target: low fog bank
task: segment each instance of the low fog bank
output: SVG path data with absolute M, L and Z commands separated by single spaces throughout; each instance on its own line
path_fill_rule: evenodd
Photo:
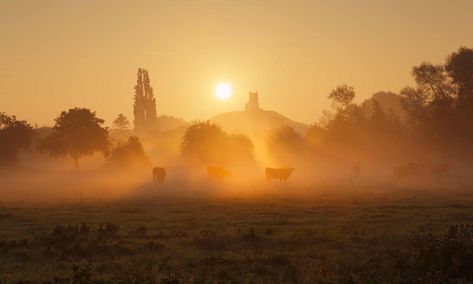
M 452 190 L 466 188 L 473 184 L 472 165 L 465 160 L 449 158 L 450 156 L 426 146 L 409 141 L 396 145 L 386 137 L 379 136 L 374 139 L 368 136 L 358 137 L 356 141 L 348 139 L 341 142 L 327 137 L 327 133 L 317 132 L 317 126 L 313 126 L 305 133 L 299 133 L 290 127 L 276 127 L 271 132 L 254 135 L 228 132 L 218 125 L 207 122 L 197 122 L 185 128 L 153 132 L 136 136 L 131 130 L 110 132 L 110 140 L 114 141 L 111 152 L 106 156 L 101 153 L 81 157 L 79 169 L 74 169 L 74 162 L 69 156 L 55 157 L 33 150 L 21 150 L 18 155 L 18 163 L 0 167 L 0 202 L 4 204 L 18 204 L 25 203 L 46 204 L 57 203 L 68 204 L 120 200 L 152 200 L 166 198 L 263 198 L 273 196 L 293 198 L 325 193 L 330 194 L 346 193 L 395 192 L 407 188 Z M 286 179 L 268 178 L 265 168 L 295 169 Z M 163 183 L 156 183 L 153 179 L 152 170 L 156 166 L 167 171 Z M 208 166 L 217 167 L 229 172 L 231 176 L 209 177 Z
M 164 183 L 154 183 L 152 175 L 152 166 L 122 170 L 99 167 L 99 156 L 84 160 L 83 168 L 77 171 L 71 169 L 70 161 L 60 161 L 56 163 L 44 164 L 42 168 L 35 167 L 33 161 L 27 166 L 5 170 L 0 173 L 0 204 L 72 204 L 92 202 L 122 200 L 152 200 L 166 198 L 240 198 L 244 199 L 274 197 L 294 198 L 322 194 L 329 194 L 387 192 L 395 193 L 406 188 L 415 188 L 422 191 L 435 188 L 447 192 L 458 189 L 468 188 L 473 181 L 467 173 L 471 170 L 462 164 L 454 165 L 450 163 L 450 173 L 442 177 L 432 176 L 428 172 L 399 179 L 393 178 L 393 165 L 364 161 L 359 162 L 362 170 L 354 177 L 351 161 L 341 160 L 310 162 L 301 158 L 291 165 L 296 169 L 286 182 L 275 180 L 268 181 L 265 176 L 265 164 L 255 160 L 252 164 L 224 166 L 233 176 L 222 179 L 207 179 L 207 165 L 202 163 L 191 163 L 179 158 L 162 162 L 158 164 L 166 169 L 167 174 Z

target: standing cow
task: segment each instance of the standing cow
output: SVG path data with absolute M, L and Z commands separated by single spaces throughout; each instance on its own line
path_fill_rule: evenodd
M 411 162 L 395 167 L 392 174 L 393 178 L 400 180 L 407 177 L 421 176 L 425 174 L 425 169 L 423 164 L 419 164 Z
M 227 177 L 231 177 L 232 175 L 232 173 L 222 167 L 214 166 L 209 166 L 207 169 L 207 179 L 215 179 L 222 180 Z
M 287 180 L 292 174 L 295 169 L 293 168 L 266 168 L 265 171 L 266 180 L 270 183 L 271 179 L 278 179 L 281 183 L 282 181 L 287 182 Z
M 163 183 L 165 179 L 166 175 L 166 171 L 164 168 L 160 167 L 154 167 L 152 170 L 153 177 L 153 181 L 156 183 Z

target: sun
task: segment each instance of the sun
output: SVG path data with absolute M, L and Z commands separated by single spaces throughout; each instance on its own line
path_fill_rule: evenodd
M 231 97 L 232 93 L 232 91 L 231 87 L 228 83 L 220 82 L 222 83 L 218 83 L 215 88 L 215 96 L 220 100 L 227 100 Z

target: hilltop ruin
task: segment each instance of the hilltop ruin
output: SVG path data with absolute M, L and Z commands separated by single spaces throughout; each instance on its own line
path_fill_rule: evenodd
M 249 100 L 246 104 L 245 107 L 245 111 L 250 112 L 260 111 L 261 109 L 259 105 L 258 96 L 258 92 L 251 92 L 250 90 L 249 95 Z

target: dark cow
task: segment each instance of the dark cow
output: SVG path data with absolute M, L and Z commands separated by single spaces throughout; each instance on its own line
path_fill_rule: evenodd
M 447 164 L 439 164 L 432 167 L 429 172 L 430 176 L 440 179 L 442 179 L 450 174 L 450 166 Z
M 153 177 L 153 181 L 156 183 L 163 183 L 165 179 L 166 175 L 166 171 L 164 168 L 160 167 L 154 167 L 152 170 Z
M 295 169 L 293 168 L 266 168 L 265 170 L 265 174 L 267 181 L 271 182 L 271 179 L 278 179 L 281 183 L 282 181 L 287 182 L 287 180 L 292 174 Z
M 227 177 L 231 177 L 232 175 L 232 173 L 222 167 L 214 166 L 209 166 L 207 169 L 207 179 L 216 179 L 221 180 Z
M 393 177 L 396 179 L 402 179 L 407 177 L 418 176 L 424 175 L 425 173 L 424 165 L 410 162 L 403 165 L 398 166 L 393 169 Z

